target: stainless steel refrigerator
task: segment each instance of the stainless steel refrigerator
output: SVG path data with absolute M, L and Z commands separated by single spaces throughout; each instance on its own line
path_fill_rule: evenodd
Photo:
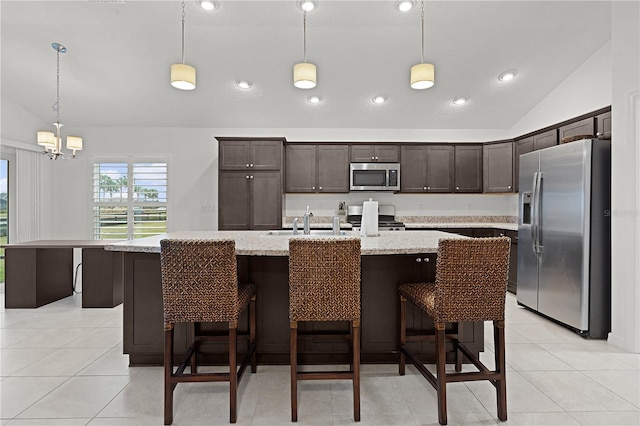
M 586 337 L 605 338 L 610 330 L 610 282 L 611 278 L 610 209 L 610 140 L 585 139 L 551 147 L 521 155 L 519 165 L 519 189 L 518 268 L 517 299 L 518 303 L 564 325 Z

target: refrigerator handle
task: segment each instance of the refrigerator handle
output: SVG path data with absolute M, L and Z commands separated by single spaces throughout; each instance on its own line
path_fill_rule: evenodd
M 534 252 L 537 254 L 542 253 L 542 249 L 540 236 L 541 224 L 541 200 L 542 184 L 543 172 L 536 172 L 534 175 L 534 183 L 533 206 L 532 231 L 534 235 L 532 239 L 534 242 Z
M 536 238 L 537 234 L 536 229 L 537 207 L 537 185 L 538 181 L 537 178 L 538 172 L 534 172 L 533 177 L 532 193 L 531 206 L 531 227 L 530 225 L 531 234 L 532 250 L 537 256 L 537 243 Z

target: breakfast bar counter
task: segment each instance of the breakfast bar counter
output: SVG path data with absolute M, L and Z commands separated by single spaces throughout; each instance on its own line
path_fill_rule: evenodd
M 289 360 L 288 275 L 288 240 L 294 235 L 271 235 L 266 231 L 190 231 L 172 233 L 105 245 L 105 250 L 122 252 L 124 265 L 124 353 L 129 354 L 130 365 L 161 364 L 163 351 L 163 324 L 160 261 L 160 240 L 164 238 L 181 239 L 235 239 L 239 281 L 253 282 L 257 288 L 257 341 L 259 362 L 267 364 L 287 364 Z M 435 277 L 435 264 L 438 242 L 442 238 L 467 238 L 439 231 L 386 231 L 375 237 L 361 237 L 361 277 L 362 329 L 361 358 L 363 363 L 397 362 L 399 317 L 397 287 L 400 283 L 433 281 Z M 347 363 L 349 351 L 348 345 L 340 339 L 333 341 L 308 339 L 300 342 L 300 362 L 305 363 Z M 457 331 L 463 341 L 476 354 L 483 349 L 483 323 L 463 323 Z M 408 306 L 409 327 L 420 331 L 433 329 L 432 320 L 418 309 Z M 226 362 L 226 345 L 214 345 L 203 349 L 205 361 L 214 364 Z M 347 323 L 302 323 L 300 331 L 347 331 Z M 175 353 L 183 353 L 188 346 L 187 327 L 176 327 Z M 428 360 L 435 359 L 430 345 L 415 341 L 413 350 Z M 239 331 L 247 330 L 246 319 L 240 318 Z M 346 231 L 344 236 L 358 236 L 356 232 Z M 321 236 L 329 238 L 342 238 L 338 236 Z M 240 353 L 245 349 L 239 345 Z

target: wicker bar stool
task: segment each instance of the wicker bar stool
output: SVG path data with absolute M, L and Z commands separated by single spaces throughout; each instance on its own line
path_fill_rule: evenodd
M 400 351 L 399 374 L 405 375 L 405 359 L 407 358 L 437 391 L 438 403 L 438 418 L 441 425 L 447 425 L 446 384 L 450 382 L 488 380 L 496 387 L 498 419 L 507 421 L 504 325 L 505 301 L 508 276 L 510 240 L 507 236 L 498 238 L 440 239 L 438 248 L 435 283 L 419 283 L 403 284 L 399 285 L 400 311 Z M 496 369 L 491 371 L 457 339 L 457 335 L 445 334 L 445 323 L 474 322 L 478 321 L 493 321 Z M 434 336 L 416 335 L 407 335 L 405 314 L 407 300 L 428 314 L 434 321 L 435 335 L 436 373 L 435 377 L 406 346 L 407 342 L 430 339 Z M 445 374 L 446 355 L 445 350 L 445 338 L 452 341 L 456 350 L 455 373 Z M 474 372 L 461 372 L 462 354 L 479 369 Z
M 164 425 L 173 423 L 173 391 L 178 383 L 187 382 L 209 382 L 228 381 L 230 385 L 230 422 L 235 424 L 237 417 L 237 388 L 246 368 L 250 362 L 252 372 L 256 373 L 255 316 L 256 288 L 251 284 L 238 284 L 234 240 L 177 240 L 162 239 L 161 244 L 161 263 L 165 338 L 164 359 Z M 197 353 L 202 342 L 228 340 L 229 364 L 229 373 L 197 373 Z M 175 372 L 173 370 L 174 360 L 173 347 L 175 323 L 192 323 L 192 333 L 193 341 Z M 249 331 L 247 352 L 238 370 L 237 364 L 237 331 L 239 314 L 249 307 Z M 221 333 L 203 332 L 197 324 L 206 322 L 228 322 L 228 332 Z M 191 373 L 183 373 L 189 363 Z
M 291 392 L 291 420 L 297 422 L 297 380 L 342 379 L 352 380 L 353 388 L 354 420 L 360 422 L 360 320 L 361 316 L 360 297 L 360 240 L 356 238 L 330 238 L 324 239 L 303 238 L 289 240 L 289 302 L 290 336 Z M 350 321 L 350 332 L 346 337 L 350 340 L 352 356 L 350 371 L 299 372 L 297 366 L 298 321 Z

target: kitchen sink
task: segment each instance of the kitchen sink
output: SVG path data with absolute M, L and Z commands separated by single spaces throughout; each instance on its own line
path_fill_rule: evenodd
M 300 229 L 297 234 L 295 234 L 296 237 L 313 236 L 330 236 L 334 235 L 332 230 L 311 230 L 309 235 L 303 233 Z M 294 236 L 293 231 L 289 229 L 290 230 L 275 230 L 269 231 L 264 235 L 275 236 Z M 338 236 L 344 236 L 353 235 L 352 231 L 347 231 L 341 230 Z

